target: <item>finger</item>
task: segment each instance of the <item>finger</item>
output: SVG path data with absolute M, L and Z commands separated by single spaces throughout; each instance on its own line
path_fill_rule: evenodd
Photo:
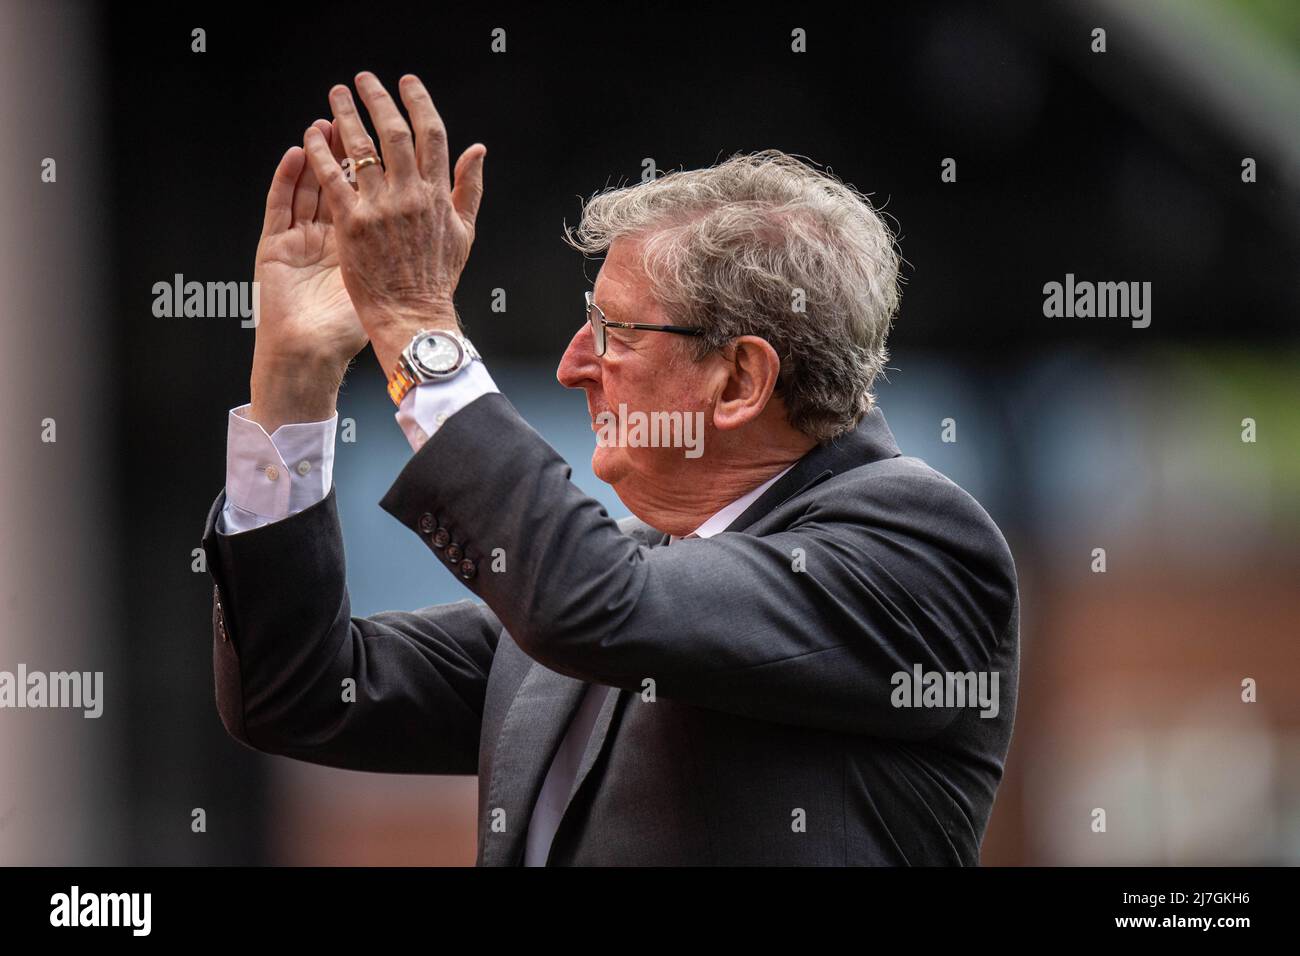
M 315 176 L 323 193 L 323 198 L 329 204 L 333 217 L 349 209 L 358 201 L 357 195 L 347 181 L 342 170 L 333 156 L 322 132 L 316 126 L 307 128 L 304 139 L 304 147 Z
M 337 161 L 341 161 L 342 157 L 338 154 L 342 151 L 341 143 L 336 147 L 336 142 L 339 138 L 334 131 L 332 123 L 328 120 L 316 120 L 313 125 L 322 133 Z M 333 219 L 332 211 L 326 193 L 322 190 L 320 194 L 315 217 L 315 221 L 323 223 L 331 223 Z M 355 184 L 349 184 L 355 189 Z
M 320 127 L 330 146 L 331 153 L 340 164 L 347 158 L 343 147 L 341 135 L 330 121 L 324 119 L 324 127 Z M 317 210 L 316 221 L 323 223 L 333 223 L 333 211 L 328 201 L 328 197 L 322 192 L 321 197 Z M 345 179 L 354 193 L 357 188 L 356 183 L 350 181 L 345 170 Z
M 402 99 L 411 118 L 411 124 L 415 131 L 417 160 L 421 174 L 428 182 L 449 186 L 449 162 L 446 130 L 442 120 L 422 82 L 416 76 L 409 74 L 402 77 L 399 86 Z
M 286 151 L 276 168 L 267 198 L 263 230 L 264 236 L 288 230 L 292 224 L 293 201 L 295 186 L 304 163 L 303 149 L 294 145 Z
M 330 143 L 332 153 L 340 163 L 347 158 L 341 135 L 338 131 L 333 123 L 329 123 L 329 134 L 328 138 Z
M 329 141 L 332 153 L 341 165 L 347 160 L 346 152 L 341 134 L 333 123 L 330 123 L 330 130 Z M 323 195 L 321 208 L 318 212 L 318 220 L 324 222 L 332 222 L 333 214 L 326 199 Z M 358 189 L 355 180 L 355 176 L 349 177 L 345 168 L 345 179 L 354 192 Z M 322 219 L 322 210 L 325 215 Z
M 293 223 L 312 222 L 316 215 L 319 203 L 320 187 L 309 162 L 304 164 L 298 179 L 293 198 Z M 325 121 L 319 120 L 312 124 L 318 130 Z
M 340 84 L 331 89 L 329 99 L 334 115 L 335 130 L 341 135 L 345 153 L 354 163 L 364 157 L 378 155 L 355 106 L 350 89 Z M 376 162 L 354 172 L 360 192 L 364 194 L 377 192 L 384 182 L 384 170 Z
M 472 232 L 474 228 L 483 193 L 483 170 L 487 146 L 477 143 L 467 149 L 458 159 L 455 172 L 455 184 L 452 194 L 452 202 L 459 215 Z
M 361 72 L 355 78 L 358 92 L 368 111 L 379 138 L 389 181 L 401 181 L 416 178 L 417 172 L 413 139 L 410 128 L 390 95 L 375 75 L 369 72 Z

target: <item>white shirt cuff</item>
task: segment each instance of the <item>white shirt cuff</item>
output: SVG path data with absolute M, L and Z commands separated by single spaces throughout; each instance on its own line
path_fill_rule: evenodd
M 410 389 L 404 397 L 395 416 L 413 450 L 417 451 L 453 414 L 483 395 L 499 391 L 485 365 L 479 359 L 471 362 L 461 373 L 448 380 L 427 382 Z
M 220 530 L 224 533 L 237 533 L 289 517 L 324 499 L 332 486 L 337 413 L 327 421 L 283 424 L 270 436 L 261 425 L 244 416 L 250 406 L 246 405 L 230 410 L 228 417 L 226 496 Z

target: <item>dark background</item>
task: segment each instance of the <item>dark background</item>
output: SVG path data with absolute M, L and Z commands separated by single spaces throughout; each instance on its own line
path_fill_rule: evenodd
M 1296 90 L 1297 20 L 1284 4 L 1222 4 L 1244 47 L 1190 15 L 1205 5 L 1154 4 L 1140 17 L 1118 5 L 918 3 L 674 11 L 657 7 L 355 4 L 79 6 L 89 92 L 77 94 L 98 131 L 103 184 L 89 203 L 102 279 L 93 328 L 112 372 L 93 407 L 108 444 L 93 465 L 108 507 L 95 526 L 108 627 L 98 635 L 119 700 L 113 732 L 89 744 L 98 754 L 93 797 L 79 805 L 95 837 L 47 862 L 463 862 L 472 856 L 472 788 L 446 795 L 459 814 L 438 831 L 439 792 L 368 774 L 363 797 L 336 770 L 287 782 L 299 770 L 243 749 L 222 730 L 211 693 L 210 580 L 188 564 L 224 472 L 226 410 L 246 402 L 254 333 L 227 319 L 155 319 L 154 282 L 250 280 L 266 188 L 277 159 L 327 107 L 326 90 L 370 68 L 391 88 L 404 71 L 423 77 L 449 129 L 452 159 L 475 140 L 489 146 L 477 242 L 456 300 L 467 329 L 506 392 L 582 472 L 585 452 L 562 429 L 571 400 L 551 378 L 596 270 L 560 238 L 592 191 L 639 180 L 646 156 L 662 171 L 706 166 L 735 152 L 774 147 L 810 158 L 872 196 L 898 227 L 906 283 L 882 402 L 906 453 L 922 455 L 977 495 L 1014 543 L 1024 591 L 1025 675 L 1016 742 L 986 850 L 986 862 L 1300 860 L 1297 713 L 1285 706 L 1239 731 L 1265 754 L 1210 781 L 1256 780 L 1271 828 L 1246 840 L 1195 801 L 1200 782 L 1160 758 L 1179 746 L 1184 703 L 1265 667 L 1299 689 L 1294 661 L 1295 493 L 1297 254 Z M 402 531 L 373 507 L 405 460 L 373 354 L 365 351 L 350 374 L 339 409 L 375 438 L 338 452 L 349 551 L 356 613 L 461 596 L 424 564 L 388 589 L 381 570 Z M 1137 331 L 1124 319 L 1044 319 L 1042 286 L 1070 272 L 1080 279 L 1152 282 L 1153 324 Z M 1064 793 L 1092 805 L 1128 806 L 1135 833 L 1173 814 L 1159 837 L 1096 848 L 1065 830 Z M 1233 466 L 1243 416 L 1261 417 L 1262 465 Z M 1091 547 L 1123 555 L 1104 587 L 1086 572 Z M 1245 84 L 1265 57 L 1288 66 L 1278 87 Z M 963 429 L 956 448 L 938 443 L 939 419 L 952 415 Z M 1099 717 L 1126 703 L 1136 709 L 1111 738 Z M 1077 793 L 1073 780 L 1118 780 L 1107 794 Z M 187 823 L 191 807 L 207 808 L 209 833 L 195 836 Z M 1107 28 L 1107 53 L 1090 53 L 1092 27 Z M 1242 157 L 1257 159 L 1259 182 L 1241 182 Z M 808 53 L 789 51 L 793 27 L 807 30 Z M 489 52 L 492 28 L 507 30 L 507 53 Z M 1132 729 L 1167 732 L 1129 751 Z M 957 159 L 957 183 L 940 182 L 942 158 Z M 494 288 L 508 291 L 507 313 L 488 310 Z M 1191 486 L 1168 477 L 1189 470 L 1214 478 Z M 190 52 L 192 28 L 206 29 L 207 52 Z M 1098 746 L 1121 768 L 1096 774 Z

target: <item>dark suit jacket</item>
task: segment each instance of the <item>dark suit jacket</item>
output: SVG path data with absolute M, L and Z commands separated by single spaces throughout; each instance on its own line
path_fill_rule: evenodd
M 873 411 L 854 432 L 813 449 L 719 536 L 660 547 L 668 538 L 635 520 L 619 525 L 568 480 L 571 469 L 502 396 L 491 393 L 458 412 L 413 456 L 380 502 L 481 600 L 351 617 L 335 494 L 283 521 L 229 537 L 214 530 L 225 492 L 212 504 L 203 541 L 214 587 L 214 662 L 218 711 L 229 734 L 256 750 L 359 771 L 479 774 L 479 865 L 520 864 L 531 812 L 550 761 L 589 681 L 609 688 L 550 852 L 549 864 L 975 864 L 1009 746 L 1018 678 L 1018 596 L 1013 560 L 999 529 L 972 497 L 918 459 L 902 457 L 880 411 Z M 895 707 L 893 674 L 924 672 L 999 672 L 998 716 L 981 718 L 978 706 Z M 355 703 L 343 700 L 346 678 L 355 679 Z

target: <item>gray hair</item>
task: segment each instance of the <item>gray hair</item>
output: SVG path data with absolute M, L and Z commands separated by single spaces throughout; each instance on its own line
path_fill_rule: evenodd
M 740 335 L 757 335 L 770 343 L 782 359 L 778 387 L 791 425 L 821 442 L 853 429 L 875 402 L 870 388 L 887 361 L 886 339 L 899 304 L 899 258 L 892 233 L 865 195 L 835 177 L 777 149 L 738 155 L 707 169 L 671 172 L 651 181 L 596 193 L 584 204 L 580 224 L 565 229 L 566 242 L 588 255 L 603 254 L 617 238 L 644 239 L 643 265 L 653 284 L 653 296 L 677 324 L 701 327 L 705 333 L 694 340 L 696 361 Z

